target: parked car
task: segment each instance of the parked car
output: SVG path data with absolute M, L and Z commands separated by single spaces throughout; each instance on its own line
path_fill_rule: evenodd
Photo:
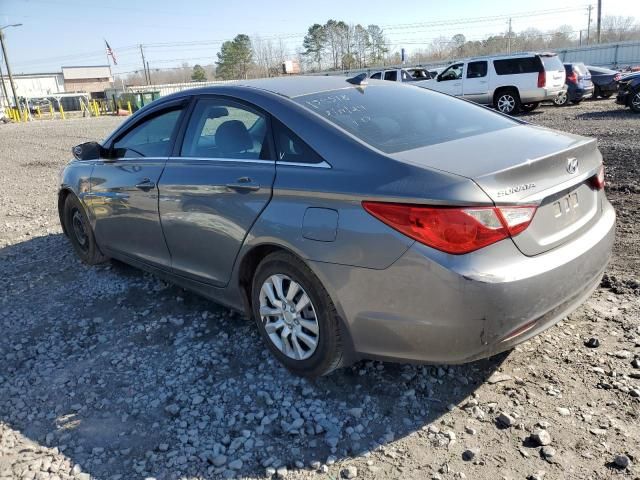
M 410 82 L 415 80 L 411 73 L 404 69 L 400 68 L 401 69 L 389 69 L 375 72 L 370 75 L 371 79 L 383 80 L 401 82 Z
M 111 257 L 155 273 L 253 317 L 262 338 L 274 356 L 295 373 L 316 377 L 361 358 L 460 364 L 501 352 L 547 329 L 575 309 L 598 286 L 613 247 L 615 212 L 605 196 L 602 157 L 593 139 L 538 127 L 428 89 L 373 80 L 365 84 L 361 80 L 338 77 L 292 77 L 247 81 L 180 92 L 155 101 L 128 118 L 103 143 L 89 142 L 73 148 L 75 158 L 62 172 L 58 201 L 61 226 L 79 257 L 88 264 L 101 263 Z
M 457 62 L 447 67 L 432 81 L 417 82 L 416 85 L 451 95 L 465 98 L 484 105 L 492 105 L 502 113 L 514 115 L 521 110 L 532 111 L 544 100 L 553 100 L 564 92 L 565 71 L 556 53 L 523 53 L 521 54 L 473 58 Z
M 34 99 L 29 99 L 28 104 L 30 112 L 33 114 L 37 113 L 38 109 L 42 112 L 48 112 L 51 107 L 52 103 L 49 99 L 45 98 L 32 98 Z
M 414 80 L 428 80 L 434 78 L 434 76 L 431 71 L 421 67 L 412 67 L 405 70 L 412 76 Z
M 617 83 L 621 76 L 620 72 L 606 68 L 591 66 L 586 66 L 591 76 L 591 79 L 594 85 L 593 97 L 609 98 L 618 91 L 618 85 Z
M 566 79 L 567 91 L 555 98 L 553 102 L 555 106 L 565 106 L 570 102 L 577 105 L 583 100 L 592 96 L 594 91 L 594 85 L 592 82 L 590 73 L 586 66 L 582 63 L 565 63 L 564 66 L 566 73 Z
M 619 88 L 616 100 L 617 103 L 630 108 L 633 113 L 640 113 L 640 72 L 638 73 L 634 73 L 622 76 L 618 82 Z

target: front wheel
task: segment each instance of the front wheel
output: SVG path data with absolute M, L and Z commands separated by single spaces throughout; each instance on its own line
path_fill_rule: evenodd
M 494 99 L 494 107 L 502 113 L 509 115 L 515 115 L 520 112 L 521 104 L 520 99 L 517 91 L 511 90 L 506 90 L 497 94 Z
M 566 106 L 569 100 L 568 94 L 565 92 L 563 92 L 553 99 L 553 104 L 558 107 Z
M 534 102 L 532 103 L 526 103 L 521 105 L 521 110 L 525 112 L 531 112 L 538 108 L 540 104 L 540 102 Z
M 75 195 L 69 194 L 65 200 L 63 214 L 63 219 L 66 232 L 71 243 L 74 249 L 82 261 L 90 265 L 94 265 L 102 263 L 109 259 L 100 250 L 96 242 L 89 220 L 81 203 Z
M 279 361 L 292 372 L 301 376 L 314 377 L 325 375 L 342 365 L 343 351 L 338 316 L 334 304 L 320 281 L 304 262 L 289 253 L 277 252 L 267 256 L 258 266 L 252 282 L 252 309 L 259 331 L 268 348 Z
M 630 108 L 632 112 L 637 114 L 640 113 L 640 91 L 634 93 L 629 104 Z

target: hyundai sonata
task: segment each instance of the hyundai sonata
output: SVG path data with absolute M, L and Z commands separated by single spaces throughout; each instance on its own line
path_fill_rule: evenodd
M 91 265 L 115 258 L 164 277 L 254 318 L 266 345 L 283 364 L 295 373 L 316 377 L 361 358 L 460 364 L 501 352 L 545 330 L 579 306 L 598 285 L 610 255 L 614 234 L 615 212 L 605 197 L 602 159 L 595 140 L 534 126 L 460 99 L 412 86 L 381 81 L 332 77 L 299 77 L 248 81 L 181 92 L 157 100 L 130 117 L 102 143 L 90 142 L 73 148 L 75 158 L 62 173 L 58 204 L 62 227 L 80 258 Z

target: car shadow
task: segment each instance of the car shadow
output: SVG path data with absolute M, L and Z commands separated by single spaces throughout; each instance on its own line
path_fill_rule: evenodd
M 242 316 L 117 261 L 93 268 L 80 263 L 62 234 L 34 238 L 0 249 L 0 308 L 0 430 L 4 424 L 44 447 L 57 448 L 65 457 L 96 478 L 217 478 L 237 475 L 264 476 L 266 467 L 309 468 L 311 461 L 325 462 L 330 455 L 339 460 L 358 456 L 420 431 L 427 442 L 442 446 L 451 440 L 440 418 L 450 409 L 464 404 L 473 393 L 503 362 L 507 354 L 466 365 L 451 367 L 395 364 L 365 361 L 313 381 L 297 378 L 281 367 L 264 348 L 254 326 Z M 465 407 L 478 409 L 470 416 L 486 415 L 472 400 Z
M 576 119 L 590 120 L 607 119 L 615 119 L 617 120 L 627 118 L 638 118 L 639 116 L 635 114 L 628 108 L 621 106 L 618 110 L 613 110 L 590 112 L 586 112 L 576 115 Z

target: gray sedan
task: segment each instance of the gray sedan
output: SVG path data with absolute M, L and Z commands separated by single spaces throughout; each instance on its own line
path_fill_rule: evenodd
M 615 212 L 605 196 L 602 158 L 595 140 L 533 126 L 473 104 L 421 88 L 381 81 L 350 81 L 337 77 L 301 77 L 259 80 L 181 92 L 155 101 L 128 119 L 102 143 L 90 142 L 73 148 L 75 158 L 62 173 L 58 203 L 62 227 L 80 258 L 91 265 L 115 258 L 164 277 L 252 317 L 270 351 L 297 375 L 318 376 L 363 358 L 460 364 L 499 353 L 545 330 L 579 306 L 598 285 L 610 255 L 614 236 Z

